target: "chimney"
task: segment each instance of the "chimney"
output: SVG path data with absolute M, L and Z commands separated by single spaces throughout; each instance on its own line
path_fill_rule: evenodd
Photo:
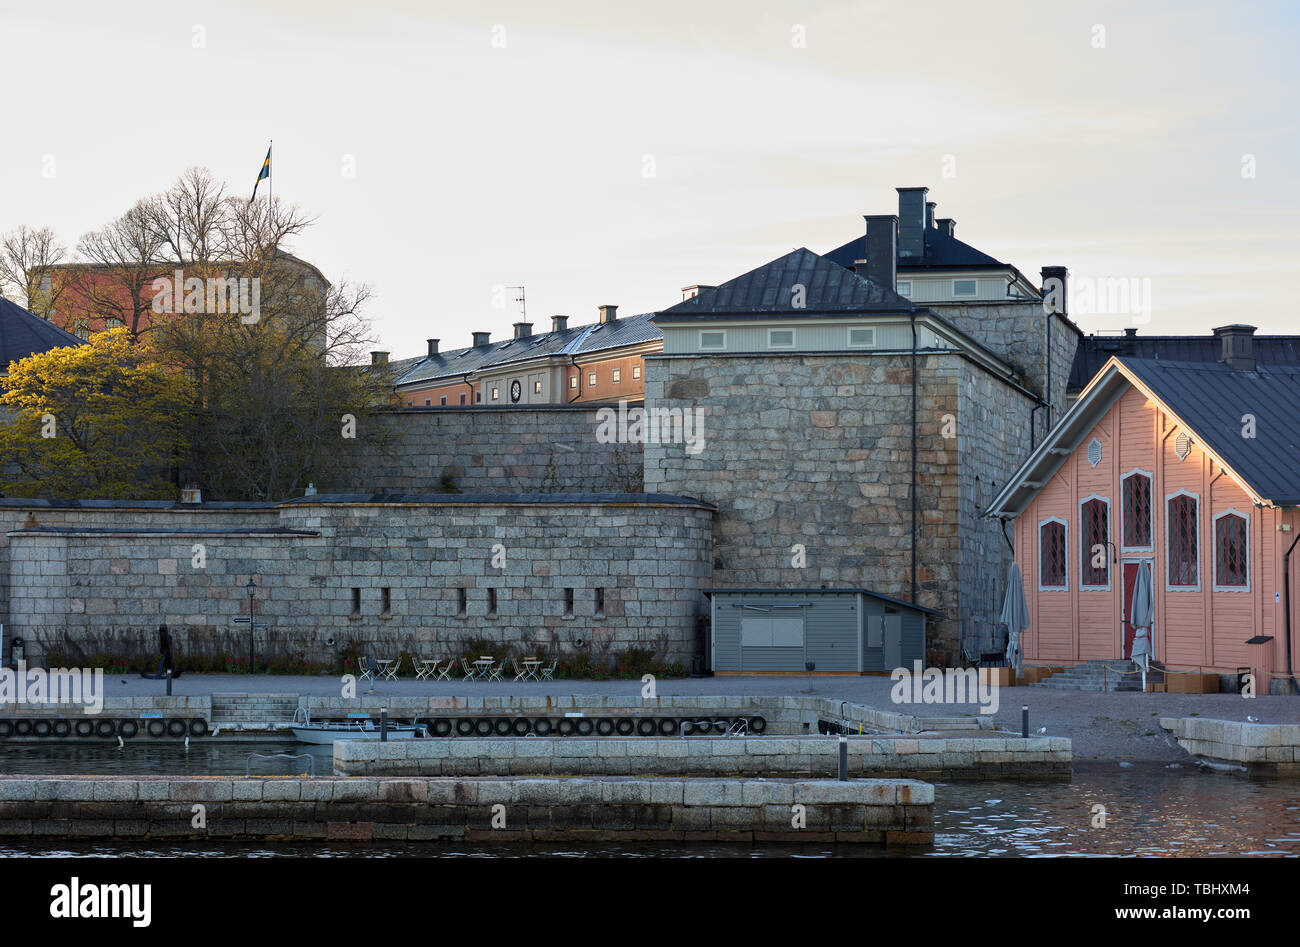
M 552 315 L 552 332 L 561 332 L 567 330 L 567 315 Z
M 436 357 L 438 353 L 439 338 L 432 338 L 427 340 L 428 351 L 426 355 L 430 358 Z
M 522 322 L 513 323 L 514 329 L 514 336 L 515 340 L 524 339 L 531 337 L 532 331 L 532 323 Z
M 1253 352 L 1253 337 L 1257 327 L 1240 324 L 1235 324 L 1213 329 L 1214 334 L 1222 341 L 1222 354 L 1219 361 L 1226 363 L 1235 370 L 1244 371 L 1256 371 L 1256 362 Z
M 1067 297 L 1068 275 L 1068 269 L 1063 266 L 1048 266 L 1041 269 L 1042 290 L 1045 312 L 1059 314 L 1063 316 L 1068 315 L 1068 301 Z
M 601 324 L 611 324 L 617 321 L 617 305 L 612 305 L 607 304 L 599 306 L 600 318 Z
M 386 367 L 388 364 L 388 357 L 390 353 L 386 351 L 371 351 L 372 363 L 372 367 Z
M 898 256 L 904 261 L 918 261 L 923 259 L 925 252 L 924 232 L 926 224 L 927 211 L 926 204 L 927 187 L 896 188 L 899 196 L 898 227 Z
M 1133 327 L 1126 327 L 1124 330 L 1125 338 L 1132 338 L 1136 337 L 1138 332 L 1137 328 Z
M 893 215 L 869 215 L 864 217 L 866 224 L 866 259 L 855 263 L 856 274 L 892 291 L 896 288 L 897 243 L 898 218 Z
M 955 236 L 955 220 L 951 218 L 944 218 L 935 220 L 936 228 L 950 238 Z
M 926 209 L 926 221 L 925 225 L 927 230 L 932 229 L 935 225 L 934 210 L 935 212 L 936 202 L 931 202 L 927 201 L 925 205 Z
M 477 348 L 485 346 L 489 344 L 490 332 L 472 332 L 473 340 L 473 347 Z
M 682 301 L 694 298 L 704 291 L 716 288 L 714 285 L 696 284 L 682 288 Z

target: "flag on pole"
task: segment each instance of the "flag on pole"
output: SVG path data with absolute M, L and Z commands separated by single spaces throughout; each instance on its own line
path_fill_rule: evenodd
M 268 147 L 268 151 L 255 184 L 253 193 L 250 199 L 250 204 L 256 197 L 256 193 L 261 180 L 269 178 L 271 171 L 271 147 Z

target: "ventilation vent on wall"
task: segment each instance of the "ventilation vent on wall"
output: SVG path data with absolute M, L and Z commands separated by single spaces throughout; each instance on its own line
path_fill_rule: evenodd
M 1180 461 L 1184 461 L 1190 453 L 1191 445 L 1191 440 L 1188 434 L 1181 432 L 1176 436 L 1174 450 Z
M 1095 438 L 1088 444 L 1087 457 L 1092 467 L 1096 468 L 1102 459 L 1102 445 L 1099 439 Z

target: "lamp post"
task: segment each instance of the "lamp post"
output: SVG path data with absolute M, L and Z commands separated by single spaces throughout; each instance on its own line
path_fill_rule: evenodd
M 249 626 L 250 630 L 249 635 L 249 673 L 252 674 L 254 669 L 254 623 L 253 619 L 254 599 L 255 592 L 257 587 L 251 576 L 245 588 L 249 598 Z

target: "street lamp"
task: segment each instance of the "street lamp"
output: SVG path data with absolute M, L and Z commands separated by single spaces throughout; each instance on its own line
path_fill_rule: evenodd
M 254 667 L 254 623 L 253 619 L 254 599 L 256 589 L 256 585 L 251 576 L 245 588 L 249 598 L 249 626 L 250 630 L 249 635 L 249 673 L 252 674 Z

